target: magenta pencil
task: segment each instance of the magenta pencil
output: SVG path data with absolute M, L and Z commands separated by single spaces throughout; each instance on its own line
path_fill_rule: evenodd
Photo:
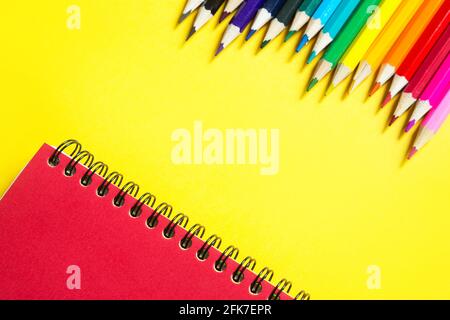
M 416 71 L 401 95 L 397 106 L 391 120 L 391 124 L 405 113 L 417 100 L 425 88 L 444 60 L 450 52 L 450 26 L 448 26 L 446 30 L 433 47 L 426 58 L 421 64 L 417 71 Z
M 404 131 L 407 132 L 424 116 L 431 110 L 437 107 L 442 101 L 447 93 L 449 89 L 450 79 L 450 55 L 448 55 L 445 60 L 439 68 L 437 72 L 430 81 L 421 95 L 417 103 L 413 113 Z
M 428 113 L 423 122 L 421 123 L 419 131 L 412 148 L 408 156 L 409 159 L 419 150 L 425 146 L 436 134 L 444 123 L 448 116 L 450 112 L 450 92 L 447 92 L 444 98 L 436 109 Z

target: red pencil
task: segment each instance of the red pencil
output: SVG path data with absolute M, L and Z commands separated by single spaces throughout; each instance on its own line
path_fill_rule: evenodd
M 433 47 L 428 55 L 414 74 L 402 93 L 397 106 L 390 123 L 391 124 L 398 118 L 404 114 L 417 100 L 422 92 L 450 51 L 450 26 L 447 26 L 447 28 Z
M 382 104 L 384 106 L 407 85 L 409 81 L 419 67 L 442 34 L 446 29 L 450 20 L 450 1 L 446 1 L 440 8 L 430 22 L 408 54 L 398 69 L 395 75 L 389 90 Z

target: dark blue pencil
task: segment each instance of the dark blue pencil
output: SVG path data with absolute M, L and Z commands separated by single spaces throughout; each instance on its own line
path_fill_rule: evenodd
M 246 37 L 246 40 L 248 40 L 260 29 L 274 17 L 279 11 L 286 0 L 266 0 L 262 8 L 258 12 L 249 32 Z

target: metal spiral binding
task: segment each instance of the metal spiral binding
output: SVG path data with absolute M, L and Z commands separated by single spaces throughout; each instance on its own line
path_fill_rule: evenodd
M 302 290 L 295 296 L 294 300 L 310 300 L 310 294 L 307 293 L 303 290 Z
M 201 239 L 203 236 L 205 232 L 205 227 L 199 224 L 194 224 L 180 241 L 180 247 L 183 249 L 189 249 L 192 244 L 192 239 L 195 235 L 196 236 Z
M 221 238 L 214 234 L 213 234 L 205 241 L 201 248 L 197 251 L 197 255 L 198 259 L 202 260 L 206 260 L 207 259 L 209 255 L 208 253 L 209 249 L 213 246 L 215 246 L 218 250 L 221 244 L 222 240 Z
M 289 281 L 285 279 L 281 279 L 273 290 L 269 297 L 269 300 L 279 300 L 280 298 L 281 293 L 284 292 L 287 294 L 290 292 L 292 285 L 293 284 Z
M 236 260 L 239 253 L 239 249 L 231 245 L 230 245 L 223 251 L 220 257 L 216 261 L 214 265 L 216 271 L 221 272 L 225 270 L 226 268 L 226 262 L 228 258 L 232 258 L 232 259 Z
M 241 283 L 244 278 L 244 274 L 245 270 L 249 269 L 253 271 L 256 265 L 256 260 L 253 258 L 249 256 L 245 257 L 240 264 L 234 272 L 233 271 L 232 280 L 236 283 Z
M 123 175 L 115 171 L 108 174 L 108 166 L 100 161 L 94 162 L 94 157 L 90 152 L 83 150 L 81 145 L 78 141 L 71 139 L 65 141 L 57 147 L 48 160 L 48 164 L 52 167 L 56 167 L 60 163 L 59 155 L 70 147 L 74 150 L 69 154 L 71 159 L 64 169 L 64 174 L 69 177 L 75 174 L 78 164 L 81 163 L 87 168 L 80 180 L 80 184 L 85 187 L 91 184 L 93 175 L 97 174 L 103 178 L 102 183 L 97 187 L 96 192 L 99 197 L 104 197 L 108 193 L 110 184 L 112 184 L 122 189 L 113 197 L 113 205 L 120 207 L 125 204 L 125 195 L 128 194 L 137 199 L 139 191 L 139 186 L 130 180 L 121 187 L 123 180 Z M 153 208 L 156 202 L 156 197 L 147 191 L 141 195 L 129 210 L 130 217 L 137 218 L 142 214 L 144 205 Z M 146 225 L 151 229 L 156 227 L 160 215 L 170 218 L 173 208 L 169 203 L 161 202 L 146 219 Z M 175 235 L 175 227 L 180 226 L 186 230 L 189 219 L 184 213 L 179 213 L 174 216 L 163 230 L 163 236 L 169 239 Z M 239 253 L 239 249 L 231 245 L 225 249 L 214 263 L 214 268 L 218 273 L 226 270 L 228 258 L 236 260 Z M 274 273 L 271 269 L 264 267 L 250 284 L 249 291 L 257 296 L 262 290 L 263 282 L 272 280 Z M 180 248 L 186 250 L 191 246 L 193 236 L 202 239 L 205 232 L 205 227 L 199 224 L 193 224 L 179 242 Z M 231 281 L 240 284 L 244 278 L 246 269 L 253 271 L 256 265 L 256 259 L 246 256 L 232 274 Z M 211 247 L 219 248 L 222 242 L 220 237 L 214 234 L 206 239 L 196 254 L 198 259 L 205 260 L 209 257 L 208 253 Z M 279 300 L 282 293 L 289 293 L 292 286 L 290 281 L 283 279 L 274 287 L 267 300 Z M 302 290 L 295 296 L 294 300 L 310 300 L 310 295 Z
M 262 287 L 262 282 L 267 279 L 270 282 L 272 279 L 274 274 L 272 270 L 266 267 L 264 267 L 257 276 L 251 284 L 250 287 L 250 292 L 254 294 L 259 294 L 260 291 L 261 293 Z

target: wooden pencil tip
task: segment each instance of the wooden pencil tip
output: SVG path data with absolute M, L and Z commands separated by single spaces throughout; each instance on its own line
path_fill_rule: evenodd
M 319 80 L 317 78 L 313 78 L 310 82 L 307 88 L 307 92 L 308 92 L 317 84 Z
M 376 81 L 369 93 L 369 96 L 371 96 L 375 94 L 381 86 L 381 83 L 377 82 Z
M 219 19 L 219 23 L 220 23 L 227 18 L 230 13 L 229 12 L 225 12 L 226 11 L 222 12 L 222 13 Z
M 353 80 L 349 89 L 347 92 L 347 95 L 349 95 L 356 89 L 357 85 L 357 84 L 356 80 Z
M 182 13 L 180 16 L 178 20 L 178 24 L 182 23 L 187 17 L 190 13 L 191 12 L 186 12 L 188 13 Z
M 407 133 L 408 132 L 413 128 L 415 124 L 415 120 L 410 120 L 405 128 L 405 132 Z
M 250 29 L 250 30 L 247 35 L 245 39 L 247 41 L 255 34 L 257 30 L 253 29 Z
M 396 115 L 392 116 L 389 122 L 389 126 L 392 126 L 394 122 L 398 119 L 398 116 L 394 116 Z
M 391 93 L 389 92 L 388 92 L 385 97 L 381 105 L 381 109 L 382 108 L 385 106 L 391 101 L 392 97 Z
M 219 55 L 222 51 L 224 49 L 224 45 L 221 43 L 217 49 L 216 54 L 215 52 L 215 56 Z
M 408 161 L 409 160 L 417 153 L 418 149 L 415 147 L 413 147 L 410 151 L 407 157 Z
M 284 40 L 284 42 L 287 42 L 295 33 L 295 31 L 292 31 L 292 30 L 288 32 Z
M 186 39 L 186 41 L 187 41 L 193 36 L 196 31 L 195 27 L 192 27 Z
M 317 55 L 315 51 L 312 51 L 308 58 L 306 63 L 309 64 L 314 60 Z
M 335 86 L 331 83 L 327 89 L 325 93 L 325 96 L 328 96 L 335 88 Z
M 307 35 L 305 35 L 307 34 L 303 35 L 300 41 L 300 42 L 297 47 L 296 50 L 297 53 L 300 52 L 303 47 L 308 43 L 309 39 Z

